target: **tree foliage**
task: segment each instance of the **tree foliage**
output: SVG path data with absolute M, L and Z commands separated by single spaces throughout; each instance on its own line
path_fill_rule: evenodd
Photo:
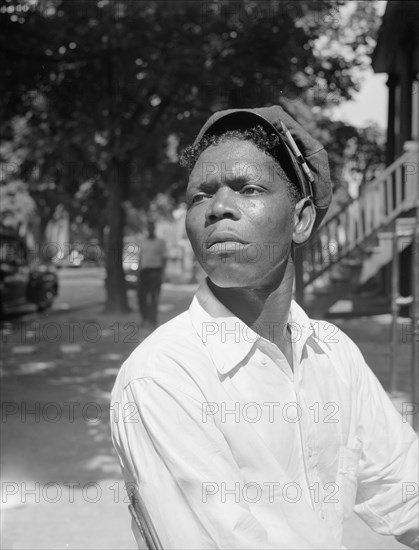
M 314 109 L 321 109 L 331 101 L 338 102 L 349 98 L 358 87 L 359 70 L 365 65 L 373 44 L 372 34 L 378 22 L 372 2 L 309 1 L 289 2 L 244 0 L 203 2 L 184 1 L 76 0 L 7 0 L 0 11 L 0 56 L 3 78 L 0 100 L 0 112 L 8 123 L 6 136 L 25 152 L 20 166 L 38 203 L 46 202 L 44 210 L 57 199 L 68 207 L 83 210 L 82 198 L 87 196 L 93 205 L 83 213 L 93 223 L 108 227 L 107 275 L 108 309 L 115 310 L 126 308 L 122 266 L 122 247 L 124 227 L 124 204 L 129 198 L 135 205 L 146 204 L 159 192 L 173 186 L 175 194 L 179 194 L 184 176 L 168 153 L 170 136 L 180 148 L 191 140 L 210 113 L 221 108 L 266 105 L 298 98 Z M 17 116 L 25 122 L 20 132 L 12 128 Z M 86 196 L 79 187 L 90 182 Z
M 34 201 L 29 194 L 25 183 L 20 180 L 12 179 L 0 185 L 0 210 L 1 224 L 5 226 L 12 227 L 20 232 L 22 228 L 26 229 L 29 221 L 35 214 L 36 210 L 36 206 Z

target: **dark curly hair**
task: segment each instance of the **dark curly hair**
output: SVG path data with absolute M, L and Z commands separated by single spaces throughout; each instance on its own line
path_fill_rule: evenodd
M 262 126 L 257 126 L 243 130 L 229 130 L 218 135 L 209 134 L 204 136 L 197 144 L 187 146 L 180 156 L 180 164 L 191 171 L 203 151 L 211 146 L 215 146 L 230 140 L 250 141 L 260 150 L 269 156 L 274 160 L 278 174 L 285 181 L 292 204 L 295 205 L 302 197 L 299 183 L 293 167 L 286 155 L 279 153 L 283 151 L 281 141 L 278 135 L 272 133 L 268 133 Z

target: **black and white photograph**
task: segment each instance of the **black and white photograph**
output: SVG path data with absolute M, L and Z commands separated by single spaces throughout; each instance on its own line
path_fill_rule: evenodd
M 0 0 L 0 549 L 7 550 L 374 550 L 419 549 L 419 0 Z

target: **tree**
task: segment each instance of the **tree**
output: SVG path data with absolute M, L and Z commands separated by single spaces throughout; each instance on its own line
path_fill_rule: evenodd
M 331 178 L 335 188 L 335 200 L 327 215 L 329 218 L 354 198 L 363 192 L 364 188 L 378 176 L 379 172 L 385 168 L 385 133 L 376 125 L 371 125 L 364 128 L 358 128 L 341 121 L 333 121 L 326 117 L 319 115 L 316 118 L 317 137 L 324 145 L 327 151 L 331 167 Z
M 26 184 L 20 180 L 12 179 L 11 180 L 0 184 L 0 215 L 2 225 L 12 227 L 18 231 L 23 230 L 20 228 L 26 228 L 33 224 L 33 218 L 36 211 L 36 207 L 35 203 L 28 193 Z
M 4 139 L 0 150 L 0 159 L 5 180 L 9 181 L 20 177 L 25 183 L 26 191 L 36 205 L 36 209 L 39 220 L 37 235 L 40 255 L 44 260 L 43 253 L 47 250 L 46 227 L 59 206 L 64 206 L 66 210 L 72 213 L 76 209 L 74 203 L 74 193 L 78 186 L 78 178 L 71 163 L 64 160 L 66 156 L 65 147 L 60 148 L 60 155 L 56 152 L 58 143 L 49 126 L 45 121 L 39 120 L 37 124 L 29 126 L 27 121 L 28 115 L 15 117 L 10 123 L 8 139 Z M 37 110 L 36 106 L 30 114 L 32 118 L 36 118 Z
M 73 0 L 35 0 L 19 3 L 9 0 L 0 12 L 0 53 L 5 75 L 1 99 L 1 111 L 10 122 L 17 115 L 25 116 L 27 126 L 37 139 L 31 142 L 29 159 L 35 158 L 45 176 L 52 173 L 57 186 L 65 197 L 74 197 L 78 185 L 93 177 L 98 193 L 104 195 L 107 203 L 105 216 L 108 232 L 106 263 L 107 275 L 107 306 L 109 311 L 126 309 L 122 256 L 124 221 L 124 202 L 132 196 L 136 202 L 146 202 L 171 182 L 173 174 L 179 191 L 180 176 L 167 154 L 168 136 L 175 135 L 180 148 L 191 140 L 209 113 L 220 108 L 273 104 L 283 97 L 301 97 L 317 107 L 326 101 L 331 93 L 336 101 L 349 98 L 358 85 L 355 68 L 362 68 L 366 54 L 371 48 L 370 35 L 374 25 L 374 7 L 361 2 L 344 17 L 342 9 L 349 3 L 324 0 L 286 3 L 273 1 L 175 2 L 104 0 L 80 2 Z M 347 44 L 340 54 L 337 43 Z M 362 28 L 364 16 L 371 26 Z

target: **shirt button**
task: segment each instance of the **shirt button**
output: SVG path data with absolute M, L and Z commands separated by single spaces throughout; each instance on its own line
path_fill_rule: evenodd
M 264 365 L 268 364 L 267 363 L 267 360 L 264 356 L 261 360 L 261 364 Z
M 321 509 L 320 516 L 323 521 L 325 518 L 325 512 L 322 510 Z
M 310 459 L 313 455 L 313 452 L 311 447 L 308 447 L 308 455 Z

